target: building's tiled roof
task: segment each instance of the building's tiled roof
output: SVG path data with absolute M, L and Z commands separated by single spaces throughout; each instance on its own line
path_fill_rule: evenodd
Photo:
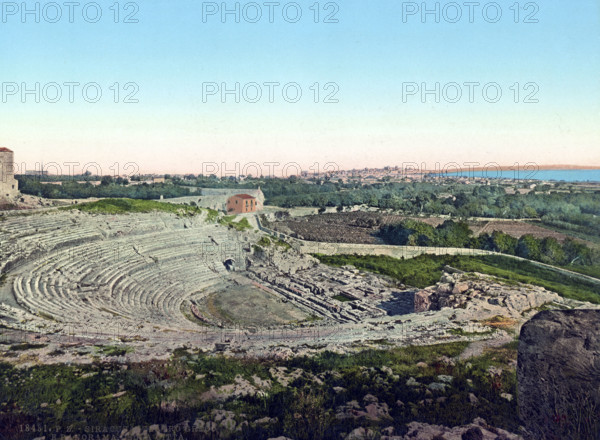
M 0 148 L 0 152 L 13 152 L 13 151 L 7 148 L 1 147 Z
M 247 194 L 239 194 L 232 197 L 238 198 L 245 199 L 254 199 L 256 198 L 252 196 Z

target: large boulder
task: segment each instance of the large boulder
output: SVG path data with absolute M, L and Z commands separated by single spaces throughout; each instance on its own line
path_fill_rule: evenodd
M 470 287 L 469 283 L 464 282 L 460 282 L 455 284 L 454 285 L 452 292 L 455 296 L 456 295 L 462 294 L 468 291 Z
M 414 308 L 416 313 L 420 313 L 428 311 L 432 309 L 432 303 L 433 291 L 426 289 L 416 292 L 414 299 Z
M 600 310 L 564 310 L 542 312 L 536 315 L 522 327 L 518 353 L 519 412 L 522 422 L 533 439 L 600 439 Z

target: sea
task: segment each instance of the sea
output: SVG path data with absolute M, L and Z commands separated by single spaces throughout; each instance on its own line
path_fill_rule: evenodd
M 524 180 L 558 181 L 571 182 L 600 182 L 600 169 L 595 169 L 577 170 L 573 169 L 567 170 L 522 170 L 518 172 L 510 170 L 499 171 L 495 169 L 490 169 L 486 171 L 471 171 L 465 170 L 461 172 L 449 172 L 443 176 L 451 176 L 488 178 Z

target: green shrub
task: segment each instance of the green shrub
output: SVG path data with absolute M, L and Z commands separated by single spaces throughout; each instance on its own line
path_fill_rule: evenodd
M 71 210 L 75 209 L 84 212 L 100 214 L 108 214 L 112 215 L 116 214 L 135 213 L 164 212 L 179 214 L 195 215 L 201 212 L 199 208 L 186 205 L 180 205 L 149 200 L 119 199 L 105 199 L 94 202 L 66 207 L 61 209 Z

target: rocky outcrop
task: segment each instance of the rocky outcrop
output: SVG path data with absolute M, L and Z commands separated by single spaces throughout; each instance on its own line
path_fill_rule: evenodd
M 276 268 L 279 272 L 287 274 L 294 274 L 299 271 L 308 269 L 318 265 L 319 261 L 315 258 L 309 255 L 303 254 L 291 249 L 286 252 L 278 251 L 271 249 L 264 249 L 260 254 L 256 254 L 256 259 L 261 261 L 254 261 L 253 264 L 256 265 L 261 263 L 266 263 Z
M 398 435 L 394 433 L 395 429 L 391 427 L 383 429 L 381 440 L 429 440 L 433 439 L 454 440 L 521 440 L 522 437 L 488 425 L 483 419 L 477 418 L 471 424 L 452 428 L 418 422 L 413 422 L 407 425 L 408 432 L 404 435 Z M 372 430 L 360 427 L 348 434 L 344 440 L 365 440 L 377 438 Z
M 378 398 L 370 394 L 369 394 L 364 397 L 362 406 L 355 400 L 348 402 L 344 405 L 340 406 L 336 409 L 336 417 L 338 420 L 349 419 L 356 419 L 365 418 L 374 421 L 381 421 L 387 419 L 391 419 L 388 405 L 384 402 L 379 402 Z
M 541 287 L 529 285 L 509 285 L 501 282 L 490 276 L 476 273 L 464 273 L 456 271 L 452 273 L 445 271 L 437 285 L 421 290 L 415 294 L 415 309 L 417 313 L 445 308 L 463 309 L 479 319 L 484 319 L 490 316 L 501 315 L 520 318 L 523 312 L 553 302 L 561 302 L 560 296 Z
M 408 424 L 409 431 L 402 439 L 421 440 L 441 438 L 445 439 L 478 440 L 517 440 L 522 439 L 522 437 L 488 425 L 483 419 L 479 418 L 474 420 L 472 424 L 452 428 L 415 422 Z
M 567 311 L 549 311 L 541 312 L 523 326 L 521 332 L 518 357 L 519 407 L 521 419 L 533 439 L 564 439 L 568 438 L 589 439 L 600 439 L 600 310 L 569 310 Z
M 270 381 L 262 381 L 260 378 L 252 379 L 261 383 L 256 386 L 254 385 L 239 375 L 235 377 L 235 383 L 226 385 L 216 388 L 213 386 L 199 397 L 201 401 L 209 401 L 216 400 L 225 401 L 231 398 L 238 398 L 248 396 L 253 396 L 257 395 L 262 396 L 266 393 L 262 390 L 268 390 L 272 387 Z

